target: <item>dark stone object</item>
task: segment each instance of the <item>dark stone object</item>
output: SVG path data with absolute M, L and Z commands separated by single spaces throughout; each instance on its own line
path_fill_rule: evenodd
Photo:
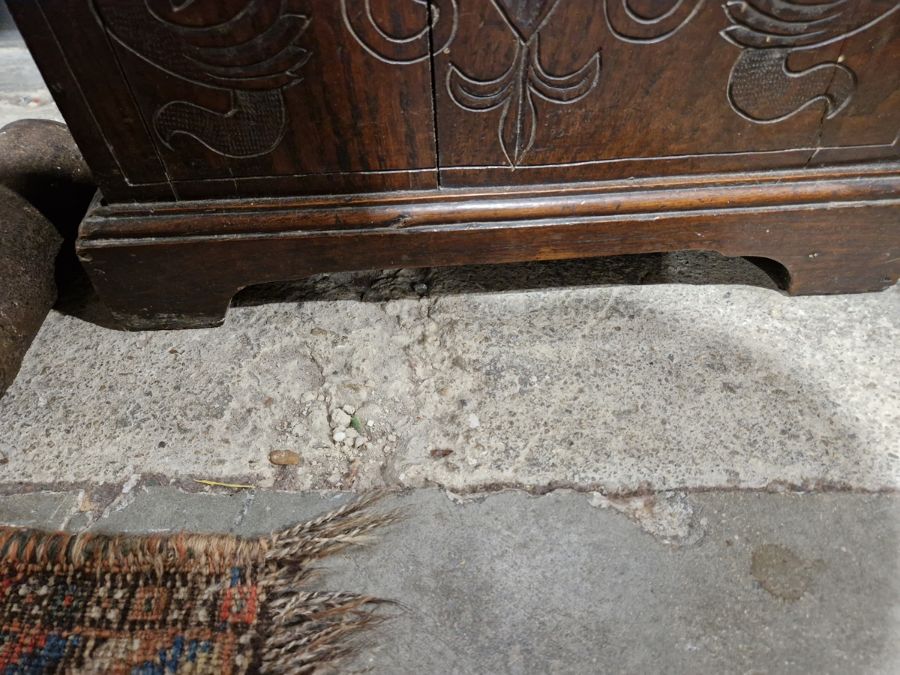
M 19 120 L 0 129 L 0 396 L 7 389 L 18 371 L 25 353 L 57 297 L 57 278 L 68 278 L 79 269 L 74 254 L 74 246 L 78 225 L 95 191 L 90 173 L 65 125 L 56 122 L 40 120 Z
M 54 281 L 54 265 L 62 240 L 55 228 L 38 210 L 22 197 L 4 186 L 0 186 L 0 374 L 0 396 L 4 393 L 16 375 L 26 352 L 56 298 L 56 285 Z
M 0 129 L 0 183 L 23 197 L 52 223 L 67 242 L 75 240 L 79 225 L 96 190 L 91 173 L 66 125 L 54 121 L 25 119 L 13 122 Z M 74 253 L 70 258 L 70 262 L 75 260 Z

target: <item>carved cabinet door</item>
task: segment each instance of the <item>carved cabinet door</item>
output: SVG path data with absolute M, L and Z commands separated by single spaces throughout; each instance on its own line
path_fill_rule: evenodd
M 108 200 L 129 201 L 358 193 L 457 186 L 575 181 L 798 166 L 898 156 L 900 117 L 900 0 L 212 0 L 7 0 Z
M 454 36 L 436 52 L 434 62 L 439 158 L 442 185 L 550 182 L 808 165 L 816 162 L 897 156 L 900 125 L 900 3 L 896 0 L 740 0 L 447 0 L 441 9 L 454 13 Z
M 108 195 L 115 199 L 239 197 L 291 194 L 358 192 L 433 187 L 437 184 L 428 0 L 369 1 L 364 0 L 13 0 L 9 2 L 63 109 Z

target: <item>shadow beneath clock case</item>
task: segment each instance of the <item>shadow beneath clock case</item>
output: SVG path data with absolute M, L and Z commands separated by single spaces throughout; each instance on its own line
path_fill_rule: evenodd
M 695 285 L 712 284 L 730 284 L 747 285 L 777 290 L 778 264 L 773 262 L 774 273 L 744 258 L 729 258 L 713 252 L 680 252 L 678 253 L 627 255 L 559 261 L 545 261 L 521 263 L 323 274 L 292 282 L 267 284 L 247 288 L 234 297 L 232 306 L 253 306 L 273 302 L 292 302 L 308 300 L 354 300 L 375 302 L 406 297 L 456 295 L 594 286 L 678 283 Z
M 238 293 L 231 302 L 232 307 L 307 301 L 343 301 L 380 302 L 391 299 L 493 292 L 512 292 L 530 290 L 613 285 L 688 284 L 692 285 L 727 284 L 745 285 L 778 290 L 777 278 L 785 272 L 778 264 L 767 260 L 751 261 L 745 258 L 728 258 L 715 252 L 684 252 L 614 256 L 584 259 L 454 267 L 346 272 L 316 275 L 299 280 L 251 286 Z M 61 289 L 56 309 L 63 313 L 106 328 L 118 329 L 118 324 L 99 299 L 85 276 L 70 279 L 69 285 Z
M 762 269 L 745 258 L 730 258 L 714 253 L 690 251 L 681 253 L 658 253 L 572 260 L 483 265 L 326 274 L 288 283 L 269 284 L 247 288 L 235 296 L 231 306 L 251 306 L 271 302 L 293 302 L 305 300 L 343 300 L 378 301 L 420 296 L 463 295 L 470 293 L 496 293 L 590 286 L 663 284 L 741 284 L 777 290 L 779 285 Z

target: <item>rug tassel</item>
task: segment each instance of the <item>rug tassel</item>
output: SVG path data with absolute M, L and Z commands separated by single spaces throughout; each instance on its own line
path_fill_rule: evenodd
M 299 590 L 312 571 L 306 565 L 352 546 L 362 545 L 372 541 L 374 530 L 401 519 L 401 512 L 396 510 L 380 513 L 370 513 L 366 510 L 387 495 L 389 491 L 376 491 L 365 495 L 323 516 L 275 533 L 265 542 L 265 560 L 268 568 L 260 581 L 266 595 L 273 625 L 278 626 L 265 640 L 261 652 L 261 673 L 311 673 L 353 653 L 352 637 L 371 627 L 382 619 L 372 614 L 377 607 L 388 602 L 374 597 L 344 592 L 310 591 Z

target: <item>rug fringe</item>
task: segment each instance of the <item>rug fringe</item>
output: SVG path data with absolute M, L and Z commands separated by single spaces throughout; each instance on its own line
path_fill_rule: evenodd
M 351 547 L 371 542 L 376 529 L 401 519 L 401 510 L 374 512 L 369 509 L 391 492 L 383 490 L 367 493 L 322 516 L 260 538 L 243 538 L 227 535 L 174 534 L 170 535 L 110 535 L 91 532 L 72 534 L 0 526 L 0 562 L 26 575 L 39 571 L 52 571 L 55 575 L 86 571 L 90 574 L 170 573 L 195 572 L 223 574 L 240 567 L 251 570 L 259 589 L 260 610 L 265 612 L 267 631 L 257 634 L 258 648 L 254 650 L 259 672 L 296 674 L 317 672 L 356 652 L 353 637 L 383 620 L 373 612 L 380 606 L 393 603 L 375 597 L 345 592 L 311 591 L 304 588 L 315 571 L 312 566 L 317 560 Z
M 356 651 L 351 639 L 381 621 L 374 613 L 377 607 L 391 602 L 374 597 L 345 592 L 303 591 L 299 588 L 312 572 L 308 564 L 349 547 L 370 543 L 374 529 L 398 521 L 402 514 L 399 510 L 377 513 L 366 512 L 370 507 L 387 495 L 389 491 L 376 491 L 364 495 L 322 516 L 275 533 L 266 541 L 268 570 L 259 581 L 266 594 L 266 604 L 273 622 L 280 629 L 270 631 L 261 649 L 261 672 L 297 675 L 316 672 L 352 655 Z
M 398 510 L 381 513 L 370 513 L 364 512 L 391 492 L 385 489 L 368 493 L 318 518 L 275 533 L 268 538 L 266 560 L 299 564 L 335 553 L 349 546 L 366 544 L 371 541 L 370 533 L 374 530 L 398 520 L 402 513 Z

